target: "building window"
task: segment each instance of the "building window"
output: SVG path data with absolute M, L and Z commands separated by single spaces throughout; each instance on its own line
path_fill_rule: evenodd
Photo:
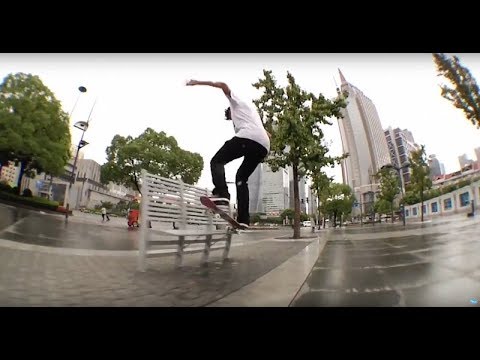
M 425 203 L 422 207 L 423 214 L 426 214 L 427 212 L 426 206 Z
M 450 197 L 449 199 L 445 199 L 444 202 L 444 210 L 450 210 L 452 207 L 452 201 Z
M 438 204 L 437 202 L 433 202 L 432 204 L 431 202 L 431 209 L 432 213 L 434 213 L 438 212 Z
M 409 215 L 409 209 L 406 209 L 405 212 L 405 216 L 408 217 Z
M 469 203 L 469 192 L 465 192 L 465 193 L 460 194 L 460 203 L 461 207 L 467 206 Z
M 417 216 L 417 208 L 415 207 L 413 208 L 412 209 L 412 214 L 413 216 Z

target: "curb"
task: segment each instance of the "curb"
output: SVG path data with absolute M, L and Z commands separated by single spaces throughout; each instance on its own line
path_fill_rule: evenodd
M 308 277 L 325 246 L 326 240 L 318 237 L 298 253 L 264 275 L 251 283 L 232 293 L 218 300 L 207 305 L 209 307 L 288 307 L 300 290 Z

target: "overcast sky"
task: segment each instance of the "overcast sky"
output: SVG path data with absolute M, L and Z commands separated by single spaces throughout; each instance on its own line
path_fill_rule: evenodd
M 67 113 L 71 112 L 79 93 L 78 86 L 85 86 L 88 92 L 81 94 L 71 119 L 72 123 L 87 119 L 96 98 L 97 100 L 85 139 L 90 144 L 84 148 L 85 156 L 102 164 L 106 161 L 105 150 L 115 134 L 137 136 L 149 127 L 175 137 L 182 148 L 203 155 L 205 165 L 198 185 L 212 189 L 209 161 L 223 143 L 234 135 L 231 122 L 223 120 L 228 101 L 221 90 L 203 86 L 187 87 L 183 84 L 188 79 L 224 81 L 240 96 L 248 100 L 256 98 L 261 94 L 251 85 L 261 77 L 263 68 L 271 70 L 280 84 L 285 84 L 287 71 L 291 72 L 303 89 L 332 98 L 335 94 L 335 82 L 340 83 L 338 69 L 339 67 L 347 80 L 358 88 L 375 103 L 383 128 L 390 126 L 410 129 L 417 143 L 426 145 L 427 154 L 436 154 L 439 160 L 444 163 L 446 172 L 453 172 L 459 168 L 457 156 L 465 153 L 475 161 L 474 148 L 480 146 L 480 131 L 464 118 L 464 114 L 440 95 L 439 85 L 443 79 L 437 76 L 431 54 L 215 54 L 0 54 L 0 74 L 2 78 L 11 73 L 23 72 L 38 75 L 46 86 L 51 89 Z M 462 63 L 469 68 L 475 78 L 480 82 L 480 54 L 454 54 L 459 56 Z M 332 142 L 331 155 L 342 154 L 338 123 L 331 126 L 325 128 L 326 138 Z M 233 181 L 241 160 L 236 160 L 226 166 L 227 181 Z M 78 143 L 81 131 L 72 127 L 72 143 Z M 327 172 L 341 182 L 341 172 L 338 168 Z

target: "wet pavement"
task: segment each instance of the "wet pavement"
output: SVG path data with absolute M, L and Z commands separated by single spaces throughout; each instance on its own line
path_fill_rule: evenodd
M 102 222 L 100 215 L 88 214 L 77 211 L 66 222 L 64 216 L 51 214 L 0 204 L 0 239 L 13 241 L 21 243 L 61 248 L 124 251 L 138 250 L 138 241 L 140 232 L 138 228 L 128 228 L 126 218 L 111 217 L 109 221 Z M 256 241 L 271 237 L 272 233 L 282 235 L 291 232 L 287 230 L 279 230 L 263 231 L 241 234 L 234 237 L 236 241 Z M 164 247 L 176 248 L 172 244 Z
M 113 218 L 110 222 L 102 223 L 97 217 L 82 213 L 69 218 L 67 225 L 62 216 L 52 215 L 0 205 L 2 223 L 0 231 L 0 306 L 45 306 L 49 307 L 68 306 L 206 306 L 240 289 L 267 274 L 304 249 L 310 241 L 298 241 L 276 240 L 274 236 L 288 234 L 291 230 L 269 230 L 234 235 L 228 261 L 222 262 L 222 251 L 212 251 L 208 267 L 201 266 L 201 253 L 189 254 L 185 256 L 182 268 L 174 268 L 175 257 L 171 256 L 149 259 L 148 271 L 142 273 L 137 271 L 138 251 L 125 251 L 121 249 L 135 249 L 139 232 L 127 229 L 125 219 Z M 100 251 L 95 249 L 109 249 L 114 251 Z
M 480 298 L 480 218 L 468 219 L 463 216 L 437 219 L 424 224 L 407 225 L 404 230 L 402 224 L 395 229 L 375 225 L 375 231 L 366 228 L 358 229 L 333 229 L 324 233 L 326 245 L 307 279 L 291 305 L 299 307 L 331 306 L 338 307 L 348 306 L 369 307 L 419 306 L 425 307 L 448 306 L 463 307 L 478 306 L 474 302 Z
M 291 240 L 291 228 L 279 230 L 261 230 L 234 236 L 229 261 L 222 262 L 221 251 L 212 251 L 208 268 L 200 266 L 201 253 L 187 254 L 182 269 L 175 269 L 173 256 L 150 259 L 148 269 L 144 274 L 137 271 L 137 253 L 138 230 L 128 230 L 125 218 L 113 218 L 103 224 L 99 216 L 76 212 L 66 223 L 64 217 L 0 204 L 0 306 L 217 306 L 292 306 L 303 307 L 330 306 L 403 307 L 426 306 L 479 306 L 480 288 L 480 217 L 451 216 L 432 220 L 422 224 L 410 223 L 404 228 L 402 224 L 342 228 L 317 231 L 314 239 L 310 229 L 302 229 L 302 240 Z M 247 299 L 253 296 L 259 299 Z

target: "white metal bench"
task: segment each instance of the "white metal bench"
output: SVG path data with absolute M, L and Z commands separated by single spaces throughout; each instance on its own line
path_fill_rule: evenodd
M 176 255 L 176 266 L 181 266 L 186 247 L 193 244 L 204 243 L 202 263 L 206 265 L 211 250 L 223 249 L 223 260 L 227 259 L 229 253 L 233 231 L 227 226 L 227 222 L 220 218 L 211 214 L 200 202 L 200 196 L 210 195 L 209 190 L 200 188 L 184 183 L 180 180 L 174 180 L 150 174 L 142 170 L 142 193 L 140 215 L 140 229 L 139 250 L 138 271 L 145 271 L 147 267 L 147 258 L 162 256 L 172 254 Z M 155 246 L 176 245 L 176 251 L 172 249 L 159 249 Z M 215 244 L 221 244 L 224 246 L 211 248 Z

